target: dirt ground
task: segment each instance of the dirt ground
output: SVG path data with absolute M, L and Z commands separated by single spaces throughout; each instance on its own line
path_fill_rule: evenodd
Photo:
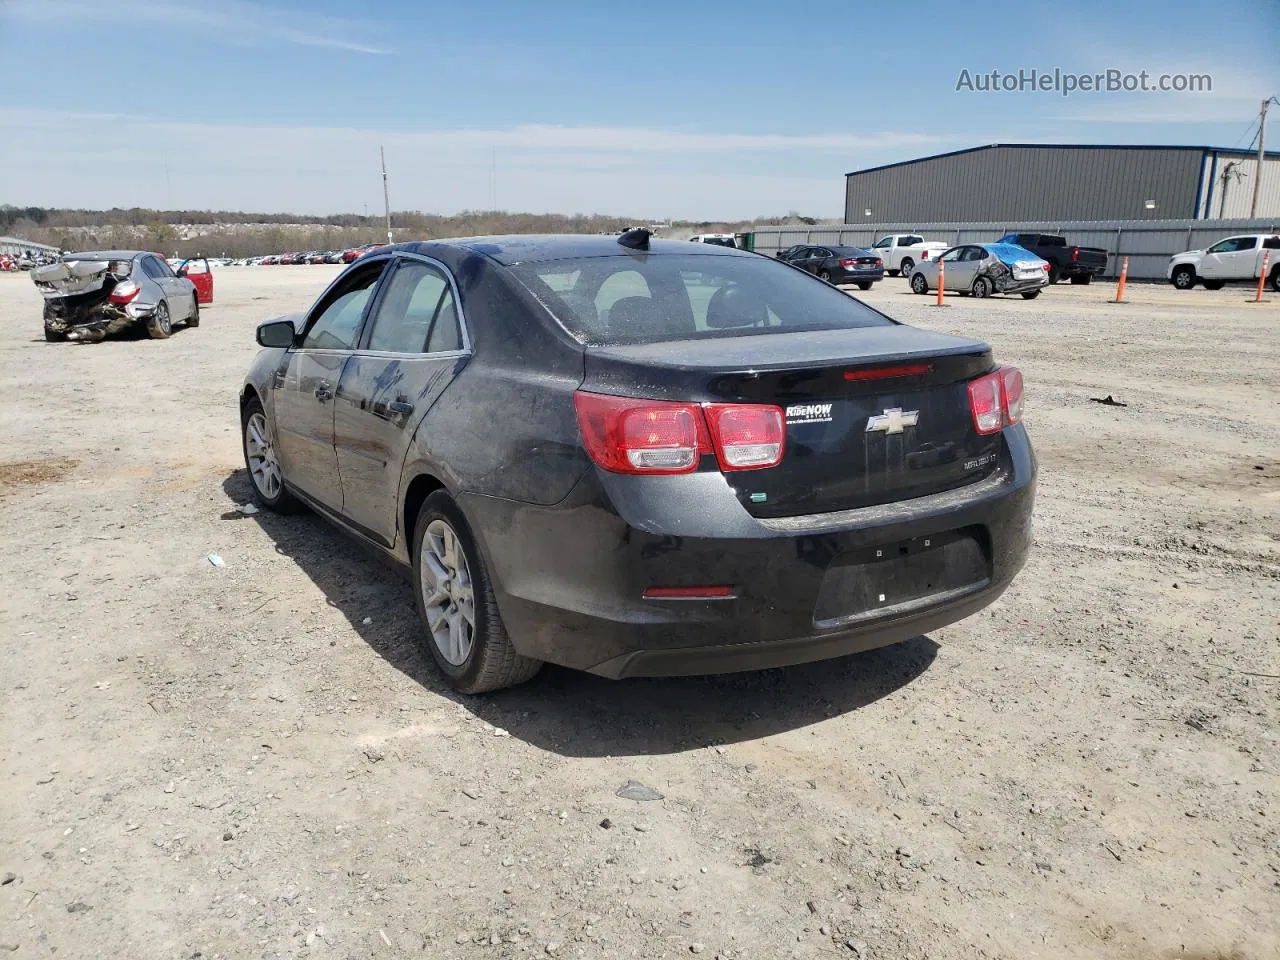
M 478 699 L 452 695 L 418 654 L 408 585 L 314 516 L 247 516 L 235 400 L 259 320 L 306 307 L 337 268 L 223 268 L 201 326 L 163 341 L 45 344 L 38 296 L 26 275 L 0 275 L 0 530 L 3 716 L 0 854 L 0 957 L 222 958 L 791 957 L 1191 960 L 1280 958 L 1280 301 L 1248 306 L 1244 288 L 1176 294 L 1170 287 L 1131 285 L 1128 305 L 1107 304 L 1112 286 L 1054 287 L 1037 300 L 954 301 L 942 310 L 888 279 L 865 298 L 907 322 L 984 337 L 1027 376 L 1028 424 L 1042 464 L 1033 557 L 998 604 L 967 621 L 890 649 L 814 666 L 717 678 L 612 682 L 553 668 L 521 689 Z M 630 779 L 664 796 L 644 803 L 614 795 Z

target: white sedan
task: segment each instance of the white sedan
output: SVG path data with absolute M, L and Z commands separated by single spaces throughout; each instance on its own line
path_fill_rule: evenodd
M 938 288 L 939 261 L 943 265 L 945 290 L 984 298 L 996 293 L 1019 293 L 1025 299 L 1034 299 L 1049 282 L 1049 263 L 1031 252 L 1012 244 L 997 243 L 963 244 L 950 248 L 938 257 L 915 265 L 910 275 L 912 291 L 921 295 Z

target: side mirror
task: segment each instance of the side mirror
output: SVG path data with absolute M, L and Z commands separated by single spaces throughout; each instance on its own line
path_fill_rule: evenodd
M 258 326 L 256 332 L 257 343 L 261 346 L 271 348 L 288 348 L 294 345 L 296 333 L 292 320 L 278 320 L 264 323 Z

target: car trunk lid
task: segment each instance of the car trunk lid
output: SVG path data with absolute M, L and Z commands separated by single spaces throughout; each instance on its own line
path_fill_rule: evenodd
M 127 261 L 119 261 L 101 259 L 65 260 L 34 269 L 32 273 L 32 280 L 45 298 L 63 297 L 103 290 L 109 291 L 119 279 L 129 275 L 131 264 Z
M 776 404 L 785 412 L 786 434 L 784 460 L 773 468 L 726 472 L 725 477 L 749 512 L 763 518 L 839 511 L 931 494 L 981 480 L 996 468 L 1000 435 L 980 436 L 972 425 L 967 382 L 993 369 L 990 347 L 980 342 L 897 325 L 855 329 L 713 338 L 639 345 L 587 347 L 583 390 L 663 400 Z

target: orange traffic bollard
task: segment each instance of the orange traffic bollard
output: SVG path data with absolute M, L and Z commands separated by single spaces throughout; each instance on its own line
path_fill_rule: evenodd
M 1261 269 L 1259 274 L 1255 302 L 1262 302 L 1265 279 L 1268 272 L 1270 251 L 1265 249 Z
M 944 281 L 945 267 L 944 262 L 941 258 L 937 259 L 938 271 L 937 297 L 936 306 L 944 306 Z
M 1116 296 L 1113 302 L 1122 304 L 1126 285 L 1129 262 L 1129 257 L 1125 256 L 1122 261 L 1122 265 L 1117 288 Z

